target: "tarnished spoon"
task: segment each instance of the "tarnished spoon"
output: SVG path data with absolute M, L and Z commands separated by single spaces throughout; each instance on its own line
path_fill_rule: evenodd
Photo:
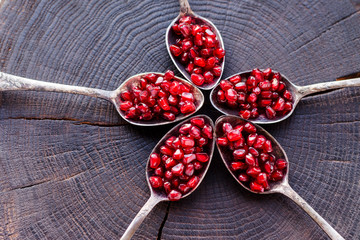
M 76 94 L 105 99 L 113 104 L 121 117 L 128 122 L 134 125 L 143 126 L 155 126 L 168 124 L 185 119 L 193 114 L 201 108 L 204 102 L 204 97 L 201 91 L 196 87 L 192 85 L 187 81 L 181 78 L 174 77 L 174 79 L 190 87 L 194 96 L 196 109 L 193 113 L 186 115 L 181 114 L 177 116 L 174 121 L 169 121 L 162 119 L 157 119 L 145 121 L 129 119 L 125 117 L 125 112 L 120 109 L 120 93 L 125 90 L 128 90 L 135 82 L 139 82 L 140 78 L 143 76 L 151 73 L 163 75 L 163 73 L 150 72 L 137 74 L 129 78 L 124 82 L 115 90 L 109 91 L 93 88 L 84 87 L 60 84 L 29 79 L 0 72 L 0 91 L 12 91 L 16 90 L 35 91 L 58 92 Z
M 331 239 L 336 240 L 343 240 L 344 238 L 325 220 L 302 198 L 291 188 L 288 182 L 289 162 L 286 154 L 284 150 L 274 137 L 265 130 L 259 126 L 254 124 L 256 128 L 258 134 L 264 136 L 272 142 L 273 154 L 280 158 L 285 159 L 287 163 L 286 173 L 281 181 L 270 183 L 270 190 L 262 192 L 257 192 L 253 191 L 242 183 L 232 171 L 230 165 L 233 160 L 232 150 L 230 151 L 224 147 L 217 145 L 219 151 L 222 159 L 227 168 L 231 174 L 241 186 L 251 192 L 259 194 L 266 194 L 279 193 L 283 194 L 288 197 L 292 200 L 298 205 L 305 210 L 305 211 L 326 233 Z M 224 123 L 229 123 L 233 126 L 250 122 L 239 117 L 233 116 L 222 116 L 217 119 L 215 126 L 215 132 L 216 138 L 221 137 L 224 135 L 222 127 Z
M 146 166 L 146 177 L 150 191 L 150 197 L 148 200 L 135 217 L 126 230 L 121 239 L 122 240 L 126 240 L 130 239 L 143 221 L 153 208 L 155 206 L 162 201 L 170 201 L 162 189 L 153 189 L 150 183 L 149 179 L 150 175 L 154 172 L 154 169 L 150 168 L 150 156 Z M 208 116 L 204 115 L 198 115 L 190 119 L 184 121 L 180 123 L 170 130 L 157 144 L 152 151 L 150 155 L 154 153 L 160 153 L 160 147 L 164 145 L 166 141 L 169 137 L 179 135 L 179 130 L 182 125 L 190 122 L 191 119 L 196 118 L 202 118 L 205 120 L 205 124 L 208 124 L 214 129 L 214 125 L 212 120 Z M 212 139 L 208 139 L 208 143 L 203 147 L 203 151 L 207 153 L 209 157 L 209 159 L 201 173 L 199 177 L 200 179 L 196 187 L 192 189 L 187 193 L 181 197 L 181 199 L 186 197 L 193 193 L 200 184 L 204 177 L 210 165 L 215 145 L 214 130 L 212 131 Z
M 298 86 L 292 83 L 288 78 L 281 74 L 282 80 L 286 84 L 287 88 L 291 93 L 293 98 L 293 105 L 292 110 L 285 115 L 280 117 L 277 117 L 273 119 L 269 119 L 264 116 L 260 116 L 255 119 L 249 119 L 253 122 L 259 124 L 270 124 L 279 122 L 284 120 L 288 118 L 294 111 L 297 105 L 302 98 L 308 95 L 329 90 L 342 88 L 349 87 L 353 87 L 360 86 L 360 78 L 355 78 L 346 80 L 327 82 L 320 83 L 303 86 Z M 220 83 L 211 91 L 210 100 L 213 106 L 218 110 L 223 113 L 227 115 L 232 115 L 239 116 L 239 110 L 226 107 L 226 106 L 218 102 L 216 94 L 220 88 Z M 250 75 L 252 71 L 247 71 L 235 74 L 227 78 L 228 79 L 234 76 L 240 75 L 244 82 Z
M 181 64 L 179 60 L 173 56 L 170 50 L 170 45 L 175 44 L 176 36 L 172 30 L 172 25 L 178 21 L 181 17 L 186 16 L 190 16 L 196 18 L 199 24 L 203 23 L 210 26 L 216 35 L 219 42 L 221 48 L 225 50 L 223 40 L 219 31 L 213 23 L 207 19 L 200 16 L 194 13 L 191 9 L 188 0 L 179 0 L 180 8 L 180 12 L 178 16 L 172 21 L 166 31 L 165 40 L 167 49 L 170 56 L 173 62 L 177 68 L 187 80 L 191 82 L 191 77 L 189 73 L 185 70 L 185 66 Z M 221 64 L 222 71 L 220 76 L 214 78 L 213 82 L 208 84 L 204 84 L 201 86 L 197 86 L 201 89 L 208 90 L 212 89 L 220 80 L 224 69 L 225 60 L 225 56 Z

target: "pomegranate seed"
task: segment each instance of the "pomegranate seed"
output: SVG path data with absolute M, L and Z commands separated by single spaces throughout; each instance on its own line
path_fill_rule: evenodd
M 274 169 L 273 164 L 269 161 L 268 161 L 264 163 L 264 168 L 265 172 L 269 174 L 272 173 L 273 169 Z
M 269 154 L 265 153 L 261 153 L 260 155 L 260 159 L 262 162 L 266 162 L 269 158 Z
M 232 162 L 231 165 L 231 169 L 234 171 L 240 170 L 244 170 L 248 167 L 247 166 L 245 163 L 241 162 Z
M 170 48 L 171 53 L 175 56 L 179 56 L 182 52 L 181 48 L 175 45 L 171 45 Z
M 239 175 L 238 179 L 242 182 L 248 182 L 250 180 L 249 176 L 244 173 L 243 173 Z
M 205 83 L 211 83 L 213 82 L 214 76 L 210 71 L 205 71 L 203 75 Z
M 276 170 L 272 172 L 270 176 L 270 180 L 273 181 L 278 181 L 282 180 L 284 176 L 282 172 L 283 171 L 277 170 Z
M 183 137 L 180 138 L 181 144 L 182 147 L 185 148 L 194 147 L 195 143 L 193 139 L 188 137 L 183 136 Z
M 231 89 L 227 89 L 225 92 L 225 96 L 228 101 L 232 101 L 233 102 L 237 101 L 237 93 L 234 89 L 230 88 Z
M 255 182 L 251 182 L 250 184 L 250 188 L 252 191 L 259 192 L 264 192 L 264 187 L 261 185 Z
M 184 16 L 180 18 L 179 23 L 184 23 L 191 24 L 192 20 L 193 19 L 189 16 Z
M 254 156 L 254 157 L 258 157 L 259 155 L 259 151 L 252 147 L 249 147 L 248 151 L 250 151 L 248 152 Z
M 220 89 L 217 93 L 217 100 L 221 103 L 227 102 L 226 101 L 225 92 L 221 90 Z
M 285 90 L 283 94 L 284 98 L 287 100 L 291 101 L 292 99 L 292 95 L 290 91 L 286 90 Z
M 249 166 L 256 166 L 256 161 L 254 157 L 251 153 L 247 153 L 249 154 L 246 154 L 245 159 L 245 163 Z
M 278 86 L 277 92 L 283 92 L 285 90 L 286 86 L 284 82 L 280 81 L 279 84 L 279 88 Z
M 188 176 L 192 176 L 194 174 L 195 168 L 194 170 L 194 165 L 190 163 L 190 164 L 187 165 L 185 169 L 185 174 Z
M 121 92 L 120 96 L 121 100 L 126 101 L 132 101 L 133 98 L 131 92 L 129 91 L 124 91 L 122 92 Z
M 171 190 L 169 194 L 168 195 L 168 199 L 171 201 L 177 201 L 181 199 L 182 195 L 179 191 L 175 190 Z
M 185 194 L 190 191 L 191 188 L 189 187 L 185 184 L 181 183 L 178 188 L 180 191 L 181 192 L 184 194 Z
M 187 23 L 181 23 L 177 26 L 179 26 L 179 29 L 181 33 L 183 36 L 184 37 L 186 38 L 190 36 L 191 32 L 191 28 L 189 24 Z
M 184 169 L 184 165 L 182 163 L 178 163 L 178 164 L 172 167 L 171 171 L 174 176 L 181 176 L 183 173 Z
M 164 175 L 165 178 L 169 180 L 171 180 L 173 177 L 173 175 L 171 171 L 167 170 Z
M 220 82 L 220 86 L 223 91 L 225 91 L 233 88 L 233 87 L 232 83 L 226 80 L 221 80 Z
M 272 69 L 270 68 L 268 68 L 263 71 L 263 72 L 265 79 L 269 79 L 272 73 Z
M 191 124 L 192 124 L 198 127 L 203 128 L 205 125 L 205 120 L 202 118 L 197 117 L 193 118 L 190 120 Z
M 197 46 L 202 46 L 203 45 L 203 41 L 202 38 L 203 38 L 202 34 L 196 34 L 194 40 L 194 44 Z
M 208 48 L 205 48 L 200 51 L 200 55 L 206 58 L 211 56 L 213 52 L 212 51 L 212 50 Z
M 174 136 L 169 137 L 165 142 L 165 145 L 171 148 L 173 143 L 173 141 L 177 138 Z
M 244 130 L 249 133 L 256 133 L 256 131 L 257 131 L 255 126 L 254 125 L 250 123 L 246 123 L 244 126 Z
M 213 137 L 213 131 L 212 126 L 211 126 L 207 124 L 203 127 L 202 132 L 202 134 L 203 136 L 209 138 L 207 139 L 212 139 Z
M 180 127 L 179 132 L 180 133 L 184 135 L 188 134 L 190 130 L 190 128 L 193 126 L 189 123 L 185 123 L 187 124 L 184 124 Z
M 163 186 L 165 191 L 167 194 L 170 193 L 171 189 L 171 183 L 169 182 L 164 182 Z
M 267 140 L 263 135 L 259 135 L 256 139 L 256 141 L 253 146 L 253 147 L 257 149 L 261 149 L 263 146 L 266 140 Z
M 233 130 L 233 128 L 231 124 L 229 123 L 223 123 L 222 128 L 223 132 L 226 133 L 232 130 Z
M 234 89 L 239 92 L 246 92 L 247 88 L 246 83 L 244 82 L 239 82 L 235 84 Z
M 211 48 L 215 47 L 216 43 L 216 41 L 213 37 L 207 36 L 205 37 L 205 41 L 204 43 L 205 47 L 210 48 Z
M 218 59 L 222 59 L 225 55 L 225 50 L 221 48 L 218 48 L 214 50 L 214 54 Z
M 170 148 L 166 146 L 161 146 L 160 149 L 160 153 L 164 154 L 165 155 L 172 156 L 173 154 L 173 150 Z
M 208 143 L 208 142 L 207 138 L 201 137 L 198 141 L 198 142 L 199 147 L 202 147 Z
M 175 178 L 173 179 L 172 179 L 171 183 L 174 188 L 177 188 L 178 187 L 180 183 L 180 179 L 179 178 Z
M 253 71 L 252 69 L 251 75 L 255 77 L 256 81 L 259 82 L 264 81 L 264 76 L 263 72 L 258 69 L 254 69 Z
M 164 176 L 163 175 L 163 168 L 161 167 L 159 167 L 155 169 L 154 174 L 160 177 Z
M 284 110 L 287 111 L 291 111 L 293 107 L 292 103 L 290 102 L 286 102 L 284 106 Z
M 251 118 L 257 118 L 259 115 L 258 109 L 257 108 L 253 108 L 251 111 L 251 116 L 250 114 Z
M 191 188 L 195 188 L 198 184 L 200 180 L 201 179 L 197 176 L 193 176 L 193 178 L 192 176 L 188 182 L 187 181 L 187 186 Z
M 235 160 L 239 160 L 244 159 L 247 153 L 248 152 L 244 149 L 236 149 L 235 151 L 234 149 L 233 156 Z
M 192 74 L 191 75 L 191 81 L 196 85 L 201 86 L 204 82 L 205 80 L 203 76 L 199 74 L 194 73 Z
M 271 153 L 273 151 L 272 144 L 270 140 L 266 140 L 263 147 L 266 152 Z
M 188 164 L 195 160 L 196 160 L 196 155 L 191 153 L 189 154 L 184 155 L 183 159 L 183 163 L 186 164 Z
M 241 132 L 237 129 L 234 129 L 232 130 L 227 133 L 227 137 L 229 141 L 233 142 L 241 139 L 242 137 L 242 136 Z
M 286 160 L 284 159 L 278 159 L 276 162 L 276 166 L 278 170 L 282 170 L 286 168 L 287 164 Z
M 243 148 L 245 145 L 245 139 L 242 137 L 241 139 L 233 142 L 232 141 L 234 149 Z
M 272 108 L 276 111 L 283 111 L 285 106 L 285 100 L 283 98 L 279 97 Z
M 180 108 L 181 113 L 186 114 L 194 112 L 196 109 L 195 105 L 193 105 L 195 104 L 191 102 L 187 102 L 182 106 Z
M 256 181 L 257 183 L 262 184 L 266 182 L 267 182 L 267 177 L 266 173 L 262 173 L 264 172 L 261 173 L 257 176 Z
M 217 138 L 217 144 L 220 146 L 227 146 L 228 145 L 228 141 L 226 137 L 221 137 Z
M 130 109 L 133 105 L 131 101 L 125 101 L 121 103 L 120 104 L 120 108 L 122 111 L 126 111 Z
M 254 167 L 249 167 L 246 172 L 247 174 L 248 175 L 254 178 L 255 178 L 261 173 L 261 169 L 259 167 L 253 166 Z
M 272 108 L 269 106 L 267 106 L 266 109 L 266 115 L 268 119 L 272 119 L 275 118 L 276 114 L 276 111 Z
M 181 160 L 184 156 L 184 153 L 182 149 L 177 149 L 173 154 L 173 156 L 172 154 L 173 159 L 177 160 Z
M 192 126 L 189 132 L 189 135 L 193 137 L 195 139 L 200 139 L 201 135 L 201 130 L 197 127 L 196 126 Z
M 221 66 L 215 66 L 212 70 L 212 71 L 214 75 L 215 76 L 219 77 L 221 75 L 222 71 L 222 70 Z
M 194 167 L 196 171 L 197 169 L 197 171 L 201 170 L 203 166 L 200 162 L 196 161 L 194 163 Z
M 266 80 L 264 81 L 259 83 L 259 88 L 262 90 L 266 91 L 271 89 L 271 85 L 270 81 Z
M 149 176 L 149 181 L 152 187 L 155 188 L 159 188 L 163 186 L 163 182 L 161 178 L 162 177 L 152 176 L 150 178 Z
M 248 96 L 247 101 L 251 103 L 255 103 L 257 100 L 257 95 L 254 93 L 252 93 Z
M 273 78 L 271 81 L 271 90 L 273 91 L 277 91 L 279 87 L 279 83 L 280 83 L 278 78 Z
M 206 62 L 204 58 L 199 57 L 195 57 L 194 60 L 194 64 L 200 67 L 204 67 L 206 66 Z
M 152 153 L 150 156 L 149 163 L 150 168 L 156 169 L 160 164 L 161 162 L 160 155 L 156 153 Z
M 202 163 L 207 162 L 209 161 L 209 155 L 208 157 L 207 153 L 196 153 L 196 159 L 200 162 L 204 162 Z
M 162 115 L 162 117 L 166 120 L 170 121 L 174 121 L 176 117 L 173 113 L 169 112 L 164 112 Z

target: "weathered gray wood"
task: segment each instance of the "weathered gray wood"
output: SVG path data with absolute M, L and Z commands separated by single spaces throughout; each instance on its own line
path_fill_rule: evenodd
M 0 239 L 118 239 L 149 196 L 144 174 L 146 159 L 158 140 L 171 126 L 150 129 L 131 126 L 121 119 L 112 105 L 106 101 L 68 94 L 25 92 L 0 92 Z M 165 1 L 135 0 L 131 1 L 29 0 L 16 1 L 2 0 L 0 4 L 0 71 L 29 78 L 108 90 L 113 90 L 129 77 L 140 72 L 175 69 L 165 48 L 164 34 L 169 22 L 177 16 L 179 10 L 178 1 Z M 359 2 L 352 0 L 331 1 L 325 0 L 315 1 L 189 0 L 194 12 L 213 21 L 222 34 L 227 52 L 224 77 L 256 67 L 271 67 L 282 72 L 297 85 L 303 85 L 333 80 L 337 77 L 359 71 L 360 26 Z M 284 147 L 291 163 L 289 180 L 292 187 L 346 239 L 360 239 L 360 185 L 360 88 L 349 88 L 308 97 L 301 101 L 292 117 L 281 123 L 266 127 Z M 160 203 L 136 232 L 134 239 L 213 239 L 327 239 L 325 233 L 299 208 L 284 196 L 258 196 L 241 189 L 226 170 L 216 153 L 211 167 L 200 188 L 185 200 L 173 204 Z M 215 118 L 220 115 L 207 101 L 200 112 Z

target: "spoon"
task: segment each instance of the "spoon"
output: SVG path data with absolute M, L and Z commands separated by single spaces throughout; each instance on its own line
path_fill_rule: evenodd
M 152 187 L 149 180 L 150 175 L 154 173 L 154 169 L 150 168 L 150 156 L 146 166 L 146 177 L 150 191 L 150 197 L 148 200 L 135 217 L 126 230 L 121 239 L 122 240 L 126 240 L 130 239 L 143 221 L 153 208 L 156 205 L 160 202 L 165 201 L 170 201 L 166 195 L 163 191 L 156 189 L 155 191 Z M 209 159 L 201 174 L 199 175 L 200 179 L 198 183 L 195 188 L 191 189 L 187 194 L 184 195 L 180 198 L 185 198 L 195 191 L 200 184 L 206 174 L 207 171 L 211 162 L 215 144 L 214 137 L 214 130 L 213 132 L 213 137 L 209 141 L 204 148 L 204 152 L 208 153 Z M 151 154 L 160 152 L 160 147 L 164 145 L 167 139 L 172 136 L 176 136 L 179 134 L 179 130 L 182 125 L 186 123 L 190 123 L 189 119 L 178 124 L 167 133 L 165 135 L 152 150 Z M 204 115 L 197 115 L 196 118 L 202 118 L 205 120 L 205 124 L 209 124 L 214 129 L 214 125 L 212 120 L 208 116 Z
M 175 44 L 176 36 L 172 30 L 172 25 L 178 21 L 181 17 L 186 16 L 190 16 L 196 18 L 198 24 L 205 24 L 211 27 L 213 32 L 215 33 L 218 40 L 221 48 L 225 50 L 223 40 L 219 31 L 213 23 L 207 19 L 200 16 L 194 13 L 191 9 L 188 0 L 179 0 L 180 8 L 180 12 L 178 16 L 172 21 L 166 31 L 165 38 L 166 46 L 171 59 L 177 68 L 188 81 L 192 82 L 190 74 L 185 70 L 185 66 L 181 64 L 179 60 L 173 56 L 170 50 L 170 45 Z M 214 78 L 212 83 L 204 84 L 201 86 L 197 87 L 204 90 L 209 90 L 213 88 L 220 80 L 224 69 L 225 59 L 225 55 L 221 64 L 221 72 L 220 76 Z
M 288 118 L 293 113 L 295 108 L 301 99 L 306 96 L 312 94 L 329 90 L 342 88 L 347 87 L 351 87 L 360 86 L 360 78 L 355 78 L 346 80 L 327 82 L 320 83 L 303 86 L 298 86 L 294 84 L 290 81 L 285 76 L 281 74 L 282 78 L 282 81 L 286 84 L 287 88 L 291 93 L 293 98 L 293 106 L 289 113 L 283 116 L 278 117 L 273 119 L 269 119 L 261 115 L 255 119 L 251 119 L 252 122 L 259 124 L 270 124 L 279 122 L 284 120 Z M 210 100 L 212 104 L 216 109 L 224 114 L 229 115 L 239 115 L 239 110 L 235 109 L 227 108 L 223 105 L 218 102 L 216 94 L 220 88 L 220 83 L 210 92 Z M 252 71 L 247 71 L 245 72 L 241 72 L 233 75 L 226 79 L 229 79 L 234 76 L 240 75 L 244 82 L 250 75 Z
M 274 137 L 265 130 L 258 125 L 254 124 L 257 130 L 257 133 L 263 135 L 272 142 L 273 149 L 273 153 L 279 158 L 285 159 L 287 163 L 286 173 L 281 181 L 270 183 L 270 190 L 262 192 L 257 192 L 253 191 L 242 183 L 231 170 L 230 165 L 233 158 L 231 151 L 227 151 L 224 147 L 217 145 L 219 151 L 222 159 L 225 165 L 231 174 L 242 187 L 253 193 L 262 194 L 266 194 L 279 193 L 283 194 L 288 197 L 305 210 L 305 211 L 326 233 L 331 239 L 341 240 L 344 239 L 335 229 L 331 227 L 329 223 L 320 216 L 312 207 L 291 188 L 288 182 L 289 162 L 286 154 L 284 150 Z M 221 116 L 216 120 L 215 127 L 215 132 L 216 138 L 221 137 L 223 133 L 222 127 L 223 123 L 229 123 L 233 126 L 250 122 L 239 117 L 235 116 Z
M 125 112 L 120 109 L 120 100 L 119 96 L 121 92 L 131 87 L 135 82 L 139 82 L 140 78 L 145 75 L 151 73 L 140 73 L 129 78 L 124 82 L 115 90 L 109 91 L 93 88 L 84 87 L 60 84 L 29 79 L 1 72 L 0 73 L 0 91 L 19 90 L 44 91 L 49 92 L 59 92 L 77 94 L 104 99 L 112 103 L 122 118 L 131 124 L 141 126 L 156 126 L 170 124 L 174 122 L 182 120 L 193 114 L 201 108 L 204 102 L 204 97 L 201 91 L 196 87 L 190 84 L 184 79 L 176 77 L 172 78 L 191 88 L 195 101 L 196 110 L 190 114 L 186 115 L 181 114 L 176 117 L 174 121 L 168 121 L 160 119 L 155 119 L 148 121 L 129 119 L 125 117 Z M 163 73 L 150 72 L 159 75 L 163 75 Z

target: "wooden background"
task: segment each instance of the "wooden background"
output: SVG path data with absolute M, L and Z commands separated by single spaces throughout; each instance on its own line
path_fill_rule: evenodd
M 142 128 L 129 125 L 120 118 L 112 105 L 103 100 L 69 94 L 30 92 L 0 92 L 0 239 L 118 239 L 150 195 L 145 179 L 145 164 L 149 153 L 164 133 L 174 125 L 156 128 Z M 133 74 L 149 71 L 164 72 L 169 69 L 175 70 L 165 48 L 164 34 L 168 25 L 178 14 L 179 8 L 177 0 L 113 0 L 2 0 L 0 4 L 0 71 L 39 80 L 112 90 Z M 224 77 L 257 67 L 264 68 L 269 66 L 283 73 L 296 84 L 301 85 L 334 80 L 338 77 L 360 71 L 360 0 L 191 0 L 190 4 L 195 12 L 213 21 L 222 34 L 227 52 Z M 293 116 L 281 123 L 266 127 L 284 147 L 291 162 L 289 181 L 295 190 L 346 239 L 360 239 L 360 87 L 333 91 L 309 97 L 301 101 Z M 282 195 L 262 196 L 254 195 L 241 188 L 229 174 L 216 153 L 207 175 L 199 189 L 186 199 L 177 202 L 159 204 L 136 232 L 135 239 L 327 239 L 326 235 L 299 207 Z M 207 101 L 201 111 L 215 119 L 220 115 Z

